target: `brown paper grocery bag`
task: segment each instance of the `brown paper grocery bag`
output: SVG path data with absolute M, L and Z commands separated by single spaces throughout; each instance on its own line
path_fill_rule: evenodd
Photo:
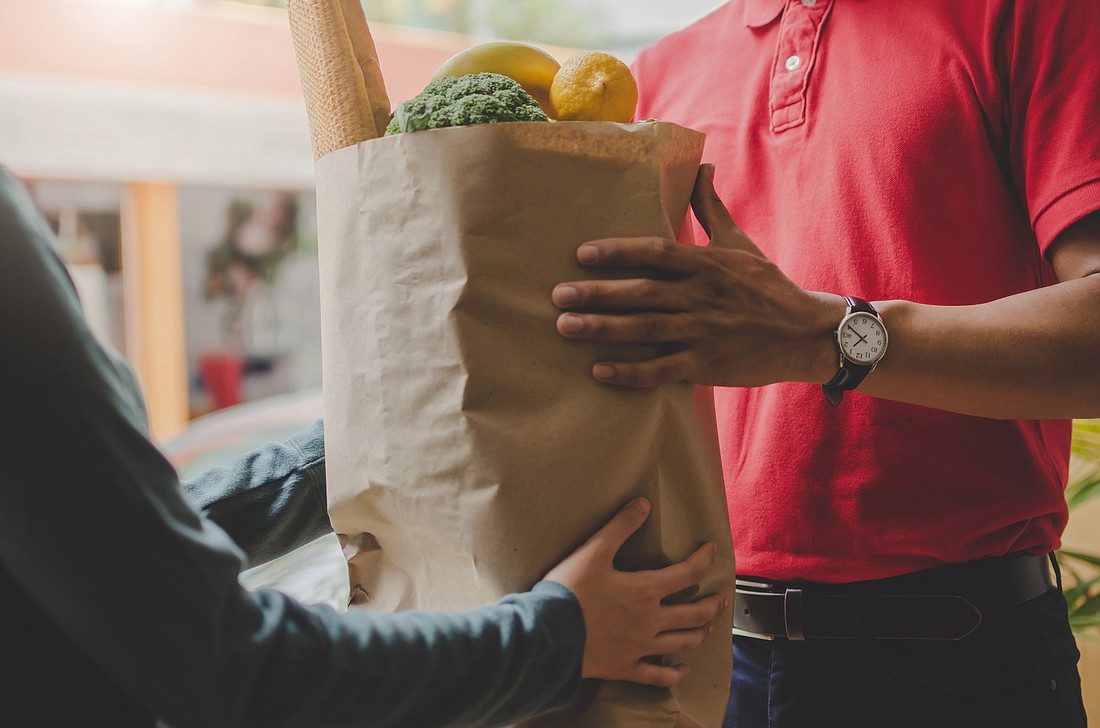
M 550 293 L 556 283 L 588 275 L 573 258 L 581 242 L 611 236 L 673 236 L 684 221 L 702 150 L 703 135 L 667 123 L 513 123 L 433 130 L 368 141 L 327 155 L 317 162 L 321 270 L 327 469 L 331 520 L 346 545 L 359 607 L 378 610 L 468 608 L 529 587 L 634 496 L 647 496 L 655 508 L 645 526 L 624 548 L 618 565 L 624 569 L 654 568 L 685 558 L 706 540 L 720 544 L 719 556 L 700 593 L 733 593 L 733 558 L 713 420 L 698 415 L 687 383 L 645 391 L 612 387 L 593 381 L 589 371 L 596 360 L 648 356 L 654 352 L 569 342 L 558 336 Z M 571 708 L 530 725 L 582 727 L 719 726 L 726 706 L 731 669 L 729 612 L 725 612 L 704 647 L 682 659 L 693 667 L 685 683 L 672 691 L 623 683 L 591 682 Z

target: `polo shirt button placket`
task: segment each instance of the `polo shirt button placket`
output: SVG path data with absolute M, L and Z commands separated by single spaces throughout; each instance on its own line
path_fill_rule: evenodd
M 835 0 L 788 0 L 780 25 L 775 59 L 772 73 L 769 98 L 771 130 L 777 133 L 799 126 L 804 123 L 807 114 L 806 95 L 810 71 L 814 67 L 822 31 Z

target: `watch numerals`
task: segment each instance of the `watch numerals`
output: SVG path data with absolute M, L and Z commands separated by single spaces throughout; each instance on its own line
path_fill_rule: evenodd
M 884 329 L 876 318 L 860 312 L 844 323 L 842 327 L 835 332 L 844 356 L 854 362 L 865 364 L 876 361 L 880 358 L 885 350 L 886 337 Z
M 886 349 L 887 336 L 884 325 L 876 316 L 863 311 L 853 312 L 849 308 L 850 314 L 833 333 L 841 350 L 842 364 L 845 359 L 860 369 L 870 371 L 882 357 Z

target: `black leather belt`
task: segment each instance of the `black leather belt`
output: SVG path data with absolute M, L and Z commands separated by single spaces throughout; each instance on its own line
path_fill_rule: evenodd
M 1026 602 L 1051 590 L 1057 582 L 1052 572 L 1053 558 L 1047 556 L 1015 555 L 938 568 L 904 576 L 852 584 L 800 584 L 780 585 L 749 579 L 738 579 L 735 596 L 734 633 L 760 638 L 811 639 L 961 639 L 977 629 L 984 613 Z

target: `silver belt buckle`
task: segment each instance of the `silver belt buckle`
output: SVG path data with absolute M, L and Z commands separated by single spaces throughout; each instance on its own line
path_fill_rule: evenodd
M 770 592 L 774 589 L 774 585 L 770 583 L 739 579 L 735 579 L 735 588 L 740 591 L 747 592 Z M 751 632 L 734 627 L 731 632 L 735 636 L 740 636 L 755 639 L 773 641 L 775 637 L 770 635 Z
M 748 632 L 734 627 L 731 632 L 735 636 L 740 636 L 755 639 L 772 641 L 776 638 L 770 635 L 766 635 L 752 632 Z

